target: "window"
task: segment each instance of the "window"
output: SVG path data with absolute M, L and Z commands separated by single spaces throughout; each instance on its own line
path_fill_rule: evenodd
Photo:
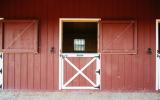
M 0 35 L 0 49 L 1 49 L 0 51 L 2 51 L 6 53 L 25 53 L 23 52 L 27 53 L 32 52 L 37 53 L 38 49 L 38 21 L 36 20 L 4 20 L 0 21 L 0 32 L 1 30 Z
M 76 52 L 81 53 L 81 52 L 84 53 L 97 53 L 98 45 L 98 38 L 97 40 L 98 34 L 98 22 L 97 18 L 96 20 L 84 20 L 72 19 L 68 20 L 62 19 L 61 26 L 62 24 L 61 29 L 61 33 L 62 37 L 61 35 L 62 42 L 61 47 L 62 45 L 62 52 L 65 53 L 78 53 Z
M 134 20 L 107 20 L 105 21 L 101 21 L 101 37 L 100 41 L 101 45 L 101 51 L 102 53 L 117 54 L 136 54 L 137 52 L 137 28 L 136 21 Z
M 81 52 L 85 51 L 85 39 L 74 39 L 74 51 L 83 51 Z

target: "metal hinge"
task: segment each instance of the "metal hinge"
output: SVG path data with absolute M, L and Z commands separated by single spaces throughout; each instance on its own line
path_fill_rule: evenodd
M 100 89 L 100 85 L 97 86 L 93 88 L 95 88 Z
M 2 89 L 2 83 L 0 86 L 0 89 Z
M 2 67 L 0 70 L 0 74 L 2 74 Z
M 100 59 L 100 54 L 99 54 L 96 56 L 95 57 Z
M 100 69 L 95 72 L 98 73 L 100 76 Z
M 2 54 L 1 52 L 0 57 L 2 60 Z

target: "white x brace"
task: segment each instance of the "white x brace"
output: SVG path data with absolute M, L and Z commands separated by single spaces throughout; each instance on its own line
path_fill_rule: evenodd
M 90 66 L 88 65 L 91 65 L 95 60 L 96 62 L 96 72 L 99 71 L 100 71 L 100 59 L 99 54 L 65 54 L 67 53 L 61 55 L 61 60 L 60 73 L 61 71 L 60 77 L 59 79 L 61 80 L 60 83 L 61 81 L 60 86 L 61 84 L 61 89 L 100 89 L 96 87 L 100 87 L 100 73 L 95 73 L 96 75 L 96 83 L 95 83 L 87 76 L 83 73 L 84 70 Z M 70 57 L 82 57 L 80 58 L 84 57 L 84 58 L 88 57 L 92 57 L 92 59 L 84 66 L 80 69 L 77 69 L 79 68 L 75 65 L 68 59 Z M 64 61 L 65 61 L 73 68 L 77 71 L 77 73 L 71 77 L 68 81 L 64 83 Z M 72 82 L 78 75 L 82 75 L 92 86 L 68 86 L 68 84 Z

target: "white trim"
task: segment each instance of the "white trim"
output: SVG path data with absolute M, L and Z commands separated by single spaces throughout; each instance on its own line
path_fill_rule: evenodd
M 99 56 L 99 53 L 64 53 L 62 54 L 61 55 L 61 56 L 66 57 L 94 57 Z
M 86 90 L 90 89 L 88 90 L 94 90 L 99 88 L 89 87 L 85 86 L 87 87 L 77 87 L 73 86 L 71 87 L 63 87 L 63 89 L 77 89 Z
M 1 77 L 0 82 L 1 85 L 2 83 L 2 91 L 3 89 L 3 53 L 1 51 L 0 54 L 2 54 L 2 59 L 0 58 L 1 59 L 0 62 L 0 70 L 2 67 L 2 75 L 0 77 Z
M 96 66 L 96 71 L 100 71 L 100 73 L 96 73 L 96 84 L 100 86 L 100 90 L 101 88 L 101 62 L 100 64 L 101 59 L 100 61 L 101 58 L 96 58 L 96 62 L 97 60 L 96 64 L 97 68 Z
M 60 18 L 60 22 L 98 22 L 102 19 L 99 18 Z
M 63 72 L 61 72 L 62 70 L 61 66 L 62 68 L 61 62 L 62 64 L 62 57 L 60 57 L 61 53 L 62 46 L 61 48 L 62 39 L 61 41 L 62 35 L 62 29 L 61 31 L 62 27 L 62 20 L 59 20 L 59 90 L 63 89 L 62 88 L 62 83 L 63 85 L 61 73 Z
M 160 19 L 157 19 L 156 21 L 156 90 L 159 90 L 160 88 L 160 60 L 157 56 L 158 56 L 157 49 L 158 51 L 158 36 L 159 38 L 158 34 L 159 36 L 158 31 L 158 23 L 160 23 Z

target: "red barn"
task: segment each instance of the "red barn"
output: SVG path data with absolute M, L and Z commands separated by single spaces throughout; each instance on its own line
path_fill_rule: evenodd
M 160 89 L 160 39 L 160 15 L 159 6 L 160 2 L 156 0 L 79 0 L 7 0 L 2 0 L 0 4 L 0 50 L 1 54 L 0 59 L 0 87 L 3 89 L 26 90 L 56 91 L 67 90 L 79 90 L 113 91 L 155 91 Z

